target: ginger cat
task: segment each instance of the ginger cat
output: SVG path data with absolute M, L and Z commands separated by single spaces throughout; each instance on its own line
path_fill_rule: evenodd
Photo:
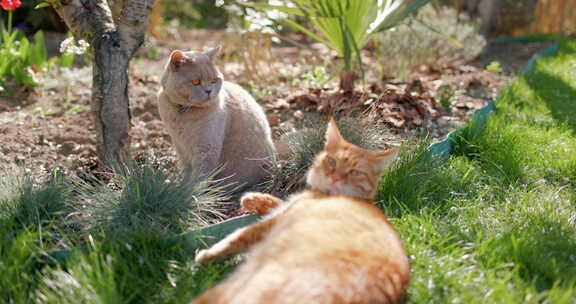
M 226 178 L 226 182 L 250 185 L 258 183 L 267 174 L 263 166 L 275 158 L 275 149 L 271 136 L 271 130 L 264 111 L 248 93 L 238 85 L 225 81 L 214 63 L 220 47 L 204 51 L 194 51 L 186 52 L 175 50 L 171 55 L 161 80 L 162 87 L 158 96 L 158 105 L 160 116 L 168 131 L 183 167 L 199 165 L 205 173 L 223 167 L 217 178 Z
M 200 251 L 195 258 L 200 263 L 217 259 L 249 249 L 246 260 L 234 273 L 223 282 L 209 290 L 192 302 L 196 304 L 209 303 L 370 303 L 403 303 L 405 299 L 405 289 L 409 281 L 410 265 L 399 236 L 373 201 L 380 175 L 396 157 L 398 150 L 379 153 L 364 150 L 344 141 L 333 119 L 328 126 L 324 150 L 318 154 L 307 176 L 307 183 L 310 189 L 294 196 L 257 223 L 237 230 L 210 248 Z M 266 212 L 268 208 L 281 203 L 279 199 L 263 193 L 248 193 L 242 197 L 243 207 L 250 209 L 262 205 L 261 212 Z

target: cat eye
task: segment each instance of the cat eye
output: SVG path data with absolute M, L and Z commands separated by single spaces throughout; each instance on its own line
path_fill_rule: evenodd
M 191 83 L 194 85 L 199 85 L 201 82 L 202 81 L 198 79 L 195 79 L 191 80 Z
M 326 163 L 328 167 L 332 169 L 336 167 L 336 162 L 333 158 L 329 157 L 326 158 Z
M 359 177 L 363 175 L 363 172 L 356 170 L 351 170 L 349 173 L 350 176 L 353 177 Z
M 212 83 L 216 83 L 218 80 L 218 78 L 211 78 L 209 81 Z

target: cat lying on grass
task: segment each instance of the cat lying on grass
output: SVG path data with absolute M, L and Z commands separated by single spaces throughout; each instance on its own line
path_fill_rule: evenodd
M 177 50 L 173 51 L 161 79 L 162 87 L 158 95 L 158 107 L 161 118 L 168 131 L 181 163 L 184 168 L 191 166 L 200 166 L 204 172 L 209 173 L 216 169 L 221 168 L 217 178 L 239 185 L 254 185 L 262 181 L 266 174 L 265 165 L 275 160 L 275 147 L 272 141 L 270 127 L 264 112 L 249 93 L 234 83 L 226 82 L 214 63 L 220 47 L 202 51 L 185 52 Z
M 380 174 L 391 164 L 398 154 L 398 149 L 380 153 L 364 150 L 344 140 L 333 119 L 327 128 L 325 148 L 317 156 L 307 175 L 308 190 L 290 197 L 286 203 L 271 195 L 260 193 L 246 193 L 242 199 L 243 208 L 264 213 L 275 207 L 267 217 L 252 225 L 237 230 L 208 249 L 202 250 L 196 255 L 196 261 L 202 263 L 219 259 L 249 249 L 245 262 L 223 282 L 209 290 L 192 302 L 196 304 L 209 303 L 403 303 L 410 272 L 409 262 L 398 234 L 389 223 L 383 213 L 373 202 Z

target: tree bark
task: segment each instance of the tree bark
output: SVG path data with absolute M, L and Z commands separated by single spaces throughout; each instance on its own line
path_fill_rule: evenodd
M 129 155 L 130 140 L 129 136 L 130 124 L 130 115 L 128 93 L 128 69 L 131 58 L 144 41 L 149 14 L 154 0 L 123 0 L 120 16 L 114 20 L 109 6 L 106 0 L 63 0 L 54 8 L 77 38 L 88 40 L 93 47 L 93 76 L 91 108 L 97 134 L 97 151 L 101 165 L 106 168 L 110 168 L 119 163 L 123 163 Z

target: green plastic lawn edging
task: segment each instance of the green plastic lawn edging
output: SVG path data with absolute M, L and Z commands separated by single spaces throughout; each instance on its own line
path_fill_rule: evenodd
M 185 253 L 191 254 L 200 248 L 205 248 L 212 245 L 237 229 L 247 226 L 262 218 L 256 215 L 247 215 L 234 218 L 199 229 L 171 237 L 166 239 L 166 242 L 181 246 Z M 433 144 L 428 147 L 427 152 L 431 154 L 432 159 L 447 160 L 451 154 L 454 144 L 466 127 L 451 131 L 444 140 Z M 482 108 L 475 111 L 472 119 L 467 125 L 468 130 L 474 132 L 482 132 L 489 114 L 496 110 L 495 102 L 492 101 Z M 521 75 L 534 71 L 535 63 L 540 59 L 555 54 L 559 48 L 559 44 L 557 42 L 543 51 L 534 55 L 520 74 Z M 68 257 L 72 255 L 72 251 L 68 250 L 62 250 L 53 252 L 48 254 L 47 262 L 64 264 Z M 521 39 L 517 42 L 523 42 Z
M 553 35 L 539 34 L 534 35 L 518 36 L 519 37 L 513 36 L 503 36 L 493 39 L 492 43 L 523 43 L 546 42 L 554 42 L 558 41 L 558 37 Z
M 458 139 L 465 128 L 460 128 L 449 133 L 445 140 L 432 144 L 427 150 L 434 156 L 441 159 L 447 159 L 450 155 L 454 144 Z M 474 113 L 473 119 L 469 122 L 467 127 L 469 132 L 476 133 L 481 132 L 490 113 L 497 109 L 494 100 Z M 523 75 L 532 71 L 533 71 L 536 63 L 539 59 L 555 54 L 559 48 L 559 44 L 555 43 L 541 52 L 534 55 L 519 75 Z M 551 39 L 532 37 L 522 37 L 512 38 L 506 37 L 501 39 L 501 41 L 506 42 L 524 43 L 538 41 L 552 41 Z
M 201 229 L 195 230 L 169 238 L 167 241 L 174 244 L 179 244 L 184 251 L 184 252 L 189 253 L 196 251 L 196 249 L 209 247 L 237 229 L 247 226 L 255 222 L 262 217 L 258 215 L 246 215 L 237 217 L 215 224 L 206 227 Z
M 189 254 L 194 253 L 197 249 L 209 247 L 237 229 L 244 227 L 259 220 L 262 216 L 254 215 L 246 215 L 237 217 L 199 229 L 167 238 L 163 241 L 168 245 L 176 245 L 181 246 L 181 248 L 185 254 Z M 74 249 L 70 250 L 61 250 L 48 253 L 43 262 L 49 264 L 65 264 L 67 259 L 76 251 L 82 251 L 85 249 Z

